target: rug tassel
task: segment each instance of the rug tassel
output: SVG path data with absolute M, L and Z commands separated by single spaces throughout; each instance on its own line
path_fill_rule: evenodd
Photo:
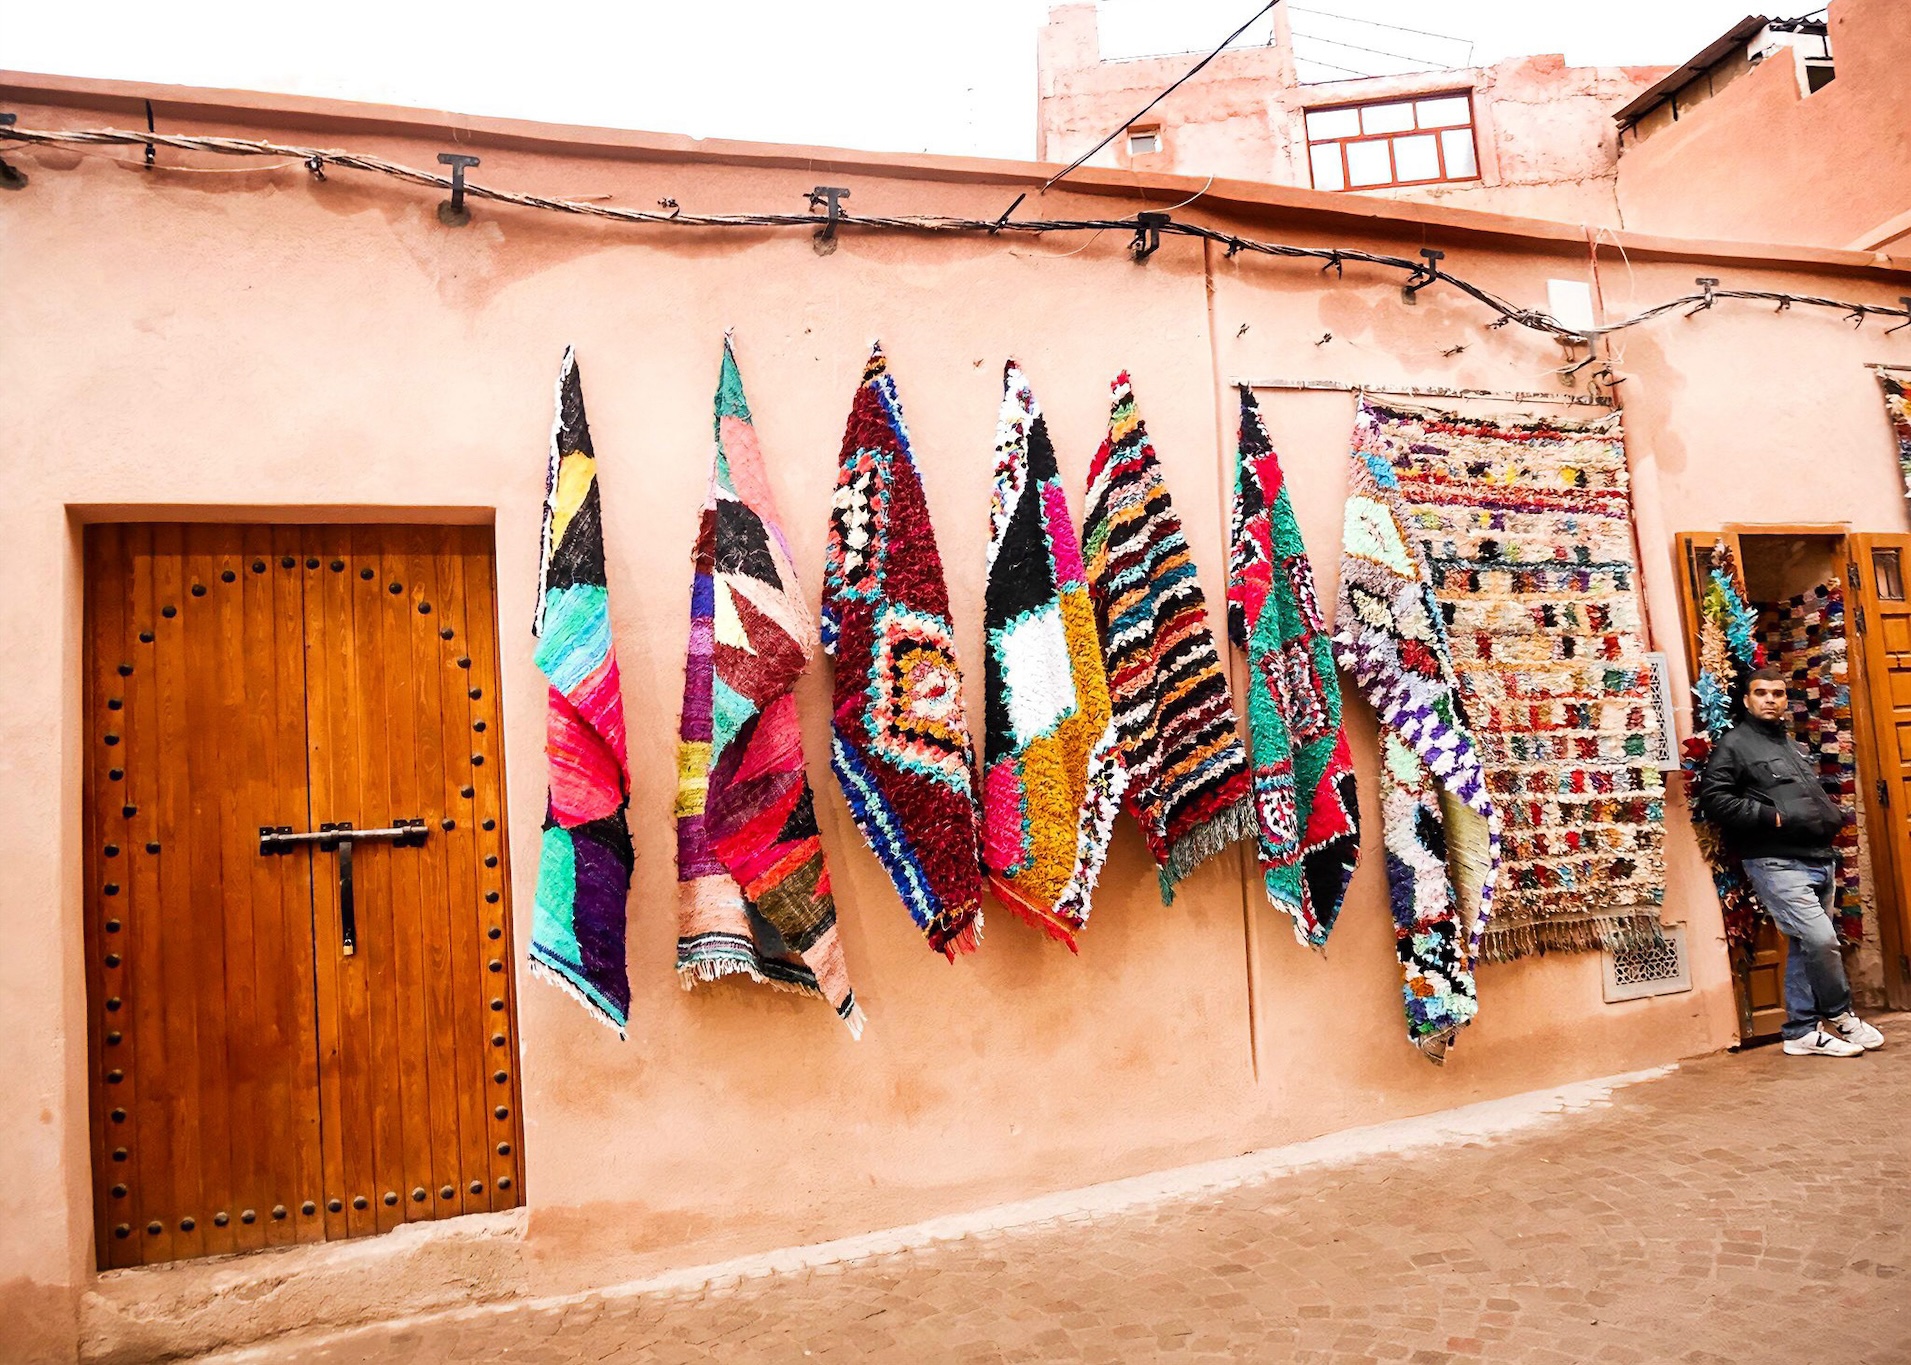
M 620 1040 L 627 1040 L 626 1028 L 603 1010 L 599 1004 L 581 991 L 566 975 L 535 957 L 530 957 L 528 961 L 532 976 L 558 987 L 584 1007 L 589 1015 L 616 1032 Z
M 758 983 L 783 992 L 821 998 L 822 993 L 819 987 L 779 979 L 766 975 L 752 963 L 734 959 L 715 960 L 702 960 L 679 964 L 676 968 L 681 988 L 689 992 L 699 983 L 715 983 L 729 976 L 746 974 Z
M 1171 849 L 1157 872 L 1164 905 L 1173 905 L 1175 886 L 1206 860 L 1235 842 L 1257 837 L 1257 828 L 1251 801 L 1242 800 L 1186 834 Z

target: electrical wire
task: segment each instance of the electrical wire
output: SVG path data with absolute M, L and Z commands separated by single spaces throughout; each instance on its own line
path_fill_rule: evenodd
M 932 234 L 950 233 L 986 235 L 1134 231 L 1137 260 L 1150 253 L 1140 247 L 1145 234 L 1198 239 L 1225 247 L 1228 259 L 1243 254 L 1322 262 L 1322 271 L 1357 264 L 1404 274 L 1403 284 L 1417 290 L 1441 282 L 1497 314 L 1489 329 L 1515 325 L 1579 346 L 1683 309 L 1691 316 L 1725 301 L 1774 302 L 1781 313 L 1795 305 L 1837 311 L 1859 327 L 1870 317 L 1897 319 L 1911 327 L 1911 300 L 1899 308 L 1782 291 L 1725 289 L 1709 278 L 1701 280 L 1701 292 L 1675 297 L 1617 321 L 1581 328 L 1568 326 L 1541 309 L 1521 307 L 1425 258 L 1417 260 L 1354 248 L 1303 246 L 1248 238 L 1197 223 L 1174 221 L 1162 212 L 1112 219 L 985 219 L 935 215 L 855 215 L 840 209 L 825 219 L 812 212 L 721 214 L 645 210 L 495 189 L 466 178 L 461 189 L 468 199 L 644 226 L 710 229 L 800 227 L 831 232 L 844 229 Z M 263 156 L 296 161 L 318 179 L 329 169 L 356 170 L 438 190 L 452 191 L 452 178 L 367 154 L 228 137 L 104 129 L 44 130 L 0 125 L 0 142 L 40 146 L 99 147 L 150 146 L 228 156 Z

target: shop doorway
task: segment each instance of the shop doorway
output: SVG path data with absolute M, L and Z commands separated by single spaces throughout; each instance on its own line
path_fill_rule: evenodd
M 402 1223 L 512 1207 L 521 1202 L 519 1111 L 492 548 L 488 527 L 112 524 L 85 528 L 85 892 L 97 1263 L 110 1268 L 381 1233 Z
M 1900 559 L 1911 553 L 1911 536 L 1853 534 L 1841 526 L 1737 526 L 1678 536 L 1688 667 L 1696 671 L 1698 603 L 1706 588 L 1715 544 L 1724 543 L 1733 553 L 1768 661 L 1791 673 L 1792 729 L 1818 760 L 1821 779 L 1855 817 L 1839 843 L 1839 896 L 1834 911 L 1846 942 L 1847 968 L 1862 1003 L 1905 1003 L 1911 968 L 1902 955 L 1907 938 L 1906 908 L 1911 902 L 1911 652 L 1911 603 L 1906 603 Z M 1762 914 L 1751 925 L 1749 941 L 1731 945 L 1742 1043 L 1776 1039 L 1785 1017 L 1783 994 L 1786 942 Z

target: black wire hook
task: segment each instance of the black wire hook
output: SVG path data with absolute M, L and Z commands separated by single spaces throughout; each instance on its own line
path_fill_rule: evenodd
M 1144 262 L 1160 248 L 1160 230 L 1172 223 L 1171 215 L 1165 212 L 1143 211 L 1136 214 L 1135 227 L 1135 237 L 1129 246 L 1136 263 Z

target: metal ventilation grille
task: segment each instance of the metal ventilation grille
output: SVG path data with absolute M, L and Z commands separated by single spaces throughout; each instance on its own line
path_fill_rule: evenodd
M 1649 945 L 1605 953 L 1603 958 L 1604 1000 L 1609 1003 L 1688 991 L 1691 987 L 1685 940 L 1685 928 L 1682 924 L 1663 927 L 1663 945 Z
M 1662 652 L 1653 652 L 1646 655 L 1653 677 L 1653 699 L 1658 719 L 1657 731 L 1648 737 L 1647 758 L 1662 771 L 1676 770 L 1680 766 L 1672 689 L 1667 656 Z

